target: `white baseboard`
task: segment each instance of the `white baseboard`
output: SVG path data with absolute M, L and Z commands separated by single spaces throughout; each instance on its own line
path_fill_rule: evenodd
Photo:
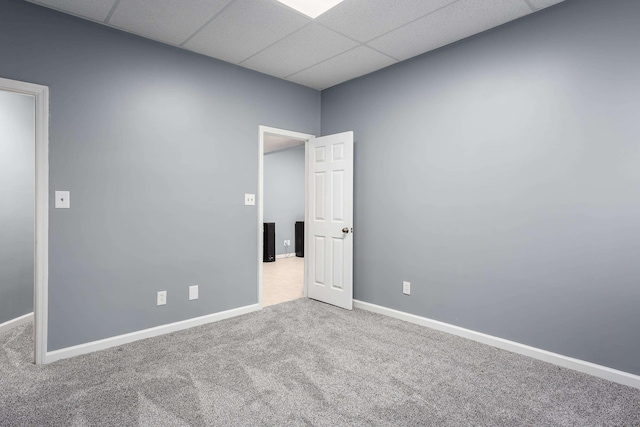
M 34 313 L 32 312 L 27 314 L 26 314 L 16 318 L 0 324 L 0 334 L 27 323 L 33 322 L 34 317 Z
M 170 333 L 238 316 L 260 310 L 259 304 L 251 305 L 177 322 L 121 335 L 87 343 L 52 351 L 45 354 L 45 363 L 50 363 L 55 361 L 106 349 L 140 340 Z
M 640 389 L 640 376 L 578 359 L 551 352 L 508 340 L 467 329 L 442 322 L 373 304 L 357 300 L 353 300 L 354 307 L 384 315 L 412 323 L 438 330 L 516 353 L 524 355 L 556 365 L 571 369 L 624 385 Z
M 292 258 L 296 256 L 294 251 L 294 253 L 286 254 L 282 254 L 276 255 L 276 259 L 287 258 Z

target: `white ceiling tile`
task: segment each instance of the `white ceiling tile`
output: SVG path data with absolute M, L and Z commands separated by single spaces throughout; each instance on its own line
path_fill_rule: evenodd
M 530 7 L 522 0 L 462 0 L 372 41 L 367 44 L 378 50 L 400 60 L 404 60 L 462 39 L 489 29 L 531 13 Z
M 109 24 L 143 36 L 167 43 L 177 45 L 182 43 L 199 29 L 226 5 L 232 0 L 192 0 L 186 1 L 164 0 L 121 0 L 111 18 Z
M 532 6 L 538 10 L 557 4 L 562 2 L 565 0 L 528 0 L 528 1 Z
M 345 0 L 344 2 L 317 18 L 318 22 L 332 29 L 359 41 L 364 42 L 375 38 L 451 3 L 456 0 L 404 0 L 400 1 L 378 0 Z
M 107 17 L 116 0 L 36 0 L 35 3 L 47 6 L 64 12 L 98 21 L 104 21 Z
M 254 56 L 245 61 L 241 65 L 264 73 L 283 78 L 330 58 L 354 47 L 357 43 L 331 30 L 322 27 L 315 23 L 311 23 Z
M 187 49 L 233 63 L 238 63 L 265 48 L 285 36 L 307 24 L 310 20 L 275 1 L 238 0 L 227 8 L 201 31 L 183 46 Z
M 333 86 L 391 65 L 398 62 L 366 46 L 360 46 L 291 76 L 287 80 L 320 90 L 328 88 Z

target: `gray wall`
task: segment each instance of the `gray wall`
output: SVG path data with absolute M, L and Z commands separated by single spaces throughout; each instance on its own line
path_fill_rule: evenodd
M 316 91 L 36 6 L 20 0 L 0 1 L 0 76 L 49 86 L 51 99 L 50 146 L 50 190 L 71 190 L 71 209 L 50 211 L 49 351 L 164 324 L 257 303 L 257 208 L 244 206 L 244 193 L 256 193 L 258 180 L 258 125 L 265 125 L 317 135 L 320 129 L 320 94 Z M 200 286 L 200 300 L 188 302 L 188 288 L 192 283 Z M 168 290 L 168 305 L 156 308 L 156 291 Z
M 264 154 L 264 206 L 263 217 L 265 222 L 276 222 L 276 254 L 285 254 L 284 240 L 291 240 L 291 245 L 288 253 L 295 253 L 295 221 L 304 221 L 305 184 L 305 146 L 301 145 L 288 149 Z
M 640 144 L 640 24 L 640 1 L 567 0 L 559 5 L 456 44 L 322 92 L 322 135 L 349 130 L 355 131 L 355 298 L 423 316 L 640 375 Z M 412 296 L 402 296 L 401 280 L 412 282 Z
M 35 99 L 30 96 L 0 90 L 0 201 L 0 286 L 0 324 L 33 311 L 34 269 L 35 173 Z

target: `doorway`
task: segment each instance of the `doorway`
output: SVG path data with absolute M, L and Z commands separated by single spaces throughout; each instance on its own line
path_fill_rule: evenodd
M 0 93 L 2 104 L 0 111 L 0 123 L 5 123 L 0 130 L 3 134 L 1 149 L 4 155 L 15 155 L 11 163 L 14 177 L 8 177 L 9 168 L 4 168 L 3 180 L 20 180 L 4 186 L 6 192 L 3 196 L 15 200 L 10 209 L 4 209 L 4 242 L 9 242 L 10 247 L 1 255 L 7 263 L 16 263 L 5 270 L 8 274 L 2 290 L 6 296 L 12 295 L 17 298 L 15 307 L 3 311 L 12 319 L 0 318 L 0 333 L 33 321 L 34 361 L 38 364 L 45 363 L 47 346 L 47 297 L 48 275 L 48 193 L 48 87 L 0 78 Z M 21 230 L 25 233 L 14 234 Z
M 295 225 L 291 217 L 281 224 L 275 223 L 277 237 L 275 242 L 276 252 L 274 262 L 264 263 L 264 233 L 258 232 L 258 283 L 259 303 L 261 308 L 272 304 L 297 298 L 301 296 L 306 297 L 307 275 L 307 258 L 296 257 L 295 239 L 293 230 Z M 299 158 L 302 153 L 304 157 L 304 181 L 299 183 L 304 188 L 301 203 L 304 202 L 304 230 L 307 223 L 307 189 L 308 151 L 307 142 L 315 136 L 281 129 L 259 126 L 259 166 L 258 207 L 258 227 L 260 231 L 264 230 L 265 212 L 265 154 L 272 150 L 272 156 L 277 155 L 282 157 Z M 302 278 L 302 294 L 298 295 L 297 282 Z M 268 212 L 269 221 L 278 215 L 274 212 Z M 278 289 L 274 289 L 271 280 L 279 281 Z M 278 227 L 282 227 L 282 232 L 278 234 Z M 265 268 L 267 281 L 265 290 Z

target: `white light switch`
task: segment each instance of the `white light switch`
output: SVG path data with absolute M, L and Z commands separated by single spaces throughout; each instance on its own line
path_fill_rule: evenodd
M 245 194 L 245 205 L 255 205 L 255 194 Z
M 410 286 L 411 286 L 410 282 L 404 281 L 403 282 L 403 293 L 406 295 L 410 295 Z
M 70 192 L 68 191 L 55 191 L 55 208 L 62 208 L 66 209 L 70 208 Z
M 158 306 L 167 304 L 167 291 L 161 291 L 157 292 L 157 304 Z

